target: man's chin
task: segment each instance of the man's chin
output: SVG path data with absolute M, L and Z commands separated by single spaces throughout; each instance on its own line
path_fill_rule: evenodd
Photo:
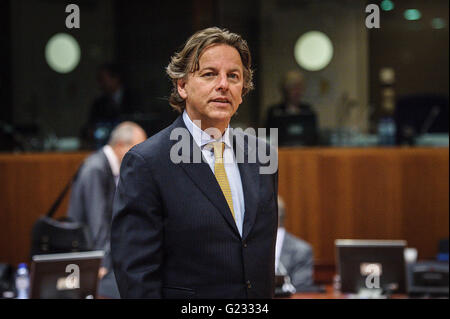
M 216 121 L 229 121 L 233 114 L 232 110 L 228 109 L 224 109 L 222 110 L 215 110 L 210 113 L 209 116 L 210 119 Z

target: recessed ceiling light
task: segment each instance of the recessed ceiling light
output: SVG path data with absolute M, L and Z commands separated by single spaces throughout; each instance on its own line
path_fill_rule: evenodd
M 63 33 L 58 33 L 51 37 L 47 43 L 45 50 L 45 57 L 48 64 L 50 68 L 59 73 L 68 73 L 72 71 L 76 68 L 79 63 L 81 54 L 80 52 L 80 48 L 77 41 L 74 37 L 69 34 Z
M 420 11 L 416 9 L 408 9 L 404 11 L 404 16 L 406 20 L 413 21 L 418 20 L 420 19 L 422 15 Z
M 382 10 L 386 11 L 390 11 L 394 9 L 394 3 L 392 1 L 388 0 L 384 0 L 381 2 L 381 6 Z
M 331 41 L 327 35 L 319 31 L 309 31 L 302 35 L 297 41 L 294 48 L 294 55 L 297 62 L 301 67 L 309 71 L 317 71 L 326 67 L 330 62 L 333 56 L 333 46 Z
M 431 22 L 431 24 L 433 29 L 444 29 L 446 26 L 446 20 L 441 18 L 433 18 Z

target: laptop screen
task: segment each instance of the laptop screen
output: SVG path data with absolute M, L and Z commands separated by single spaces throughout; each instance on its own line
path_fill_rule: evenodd
M 341 282 L 341 292 L 346 293 L 358 293 L 362 290 L 375 289 L 386 291 L 389 290 L 395 293 L 406 293 L 405 285 L 406 279 L 404 254 L 404 250 L 406 246 L 406 241 L 400 240 L 336 240 L 335 244 L 338 270 Z
M 31 281 L 30 292 L 30 298 L 35 299 L 76 299 L 95 298 L 97 290 L 99 268 L 104 255 L 104 251 L 90 251 L 88 252 L 82 252 L 58 254 L 40 255 L 35 255 L 32 260 L 30 277 Z

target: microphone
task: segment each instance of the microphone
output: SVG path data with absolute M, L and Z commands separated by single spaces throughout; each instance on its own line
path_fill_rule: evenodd
M 439 106 L 438 105 L 434 105 L 425 120 L 420 130 L 420 133 L 421 135 L 426 134 L 431 127 L 432 125 L 435 121 L 437 117 L 440 112 L 441 111 Z
M 294 294 L 296 292 L 296 288 L 292 285 L 290 276 L 289 276 L 287 271 L 283 264 L 279 260 L 278 267 L 279 272 L 284 278 L 284 283 L 282 286 L 282 290 L 285 291 L 289 292 L 292 294 Z

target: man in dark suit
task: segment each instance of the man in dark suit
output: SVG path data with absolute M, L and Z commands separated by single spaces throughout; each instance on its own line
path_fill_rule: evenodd
M 265 142 L 229 128 L 229 122 L 241 103 L 243 97 L 252 87 L 251 56 L 246 42 L 239 35 L 217 28 L 208 28 L 194 34 L 186 43 L 183 49 L 173 56 L 167 70 L 174 86 L 169 102 L 181 114 L 173 124 L 129 151 L 122 162 L 120 179 L 114 201 L 111 246 L 114 269 L 121 298 L 271 298 L 274 292 L 275 244 L 277 225 L 277 167 L 262 160 L 258 150 L 271 153 L 270 162 L 276 159 L 276 154 Z
M 117 182 L 119 177 L 120 164 L 125 154 L 130 148 L 146 139 L 146 133 L 141 127 L 132 122 L 122 122 L 112 132 L 108 144 L 87 158 L 83 164 L 74 183 L 69 203 L 68 212 L 68 217 L 76 221 L 86 224 L 88 227 L 94 250 L 105 250 L 105 256 L 99 274 L 100 279 L 99 290 L 99 295 L 112 298 L 119 297 L 111 265 L 110 246 L 110 227 L 112 216 L 112 205 Z

